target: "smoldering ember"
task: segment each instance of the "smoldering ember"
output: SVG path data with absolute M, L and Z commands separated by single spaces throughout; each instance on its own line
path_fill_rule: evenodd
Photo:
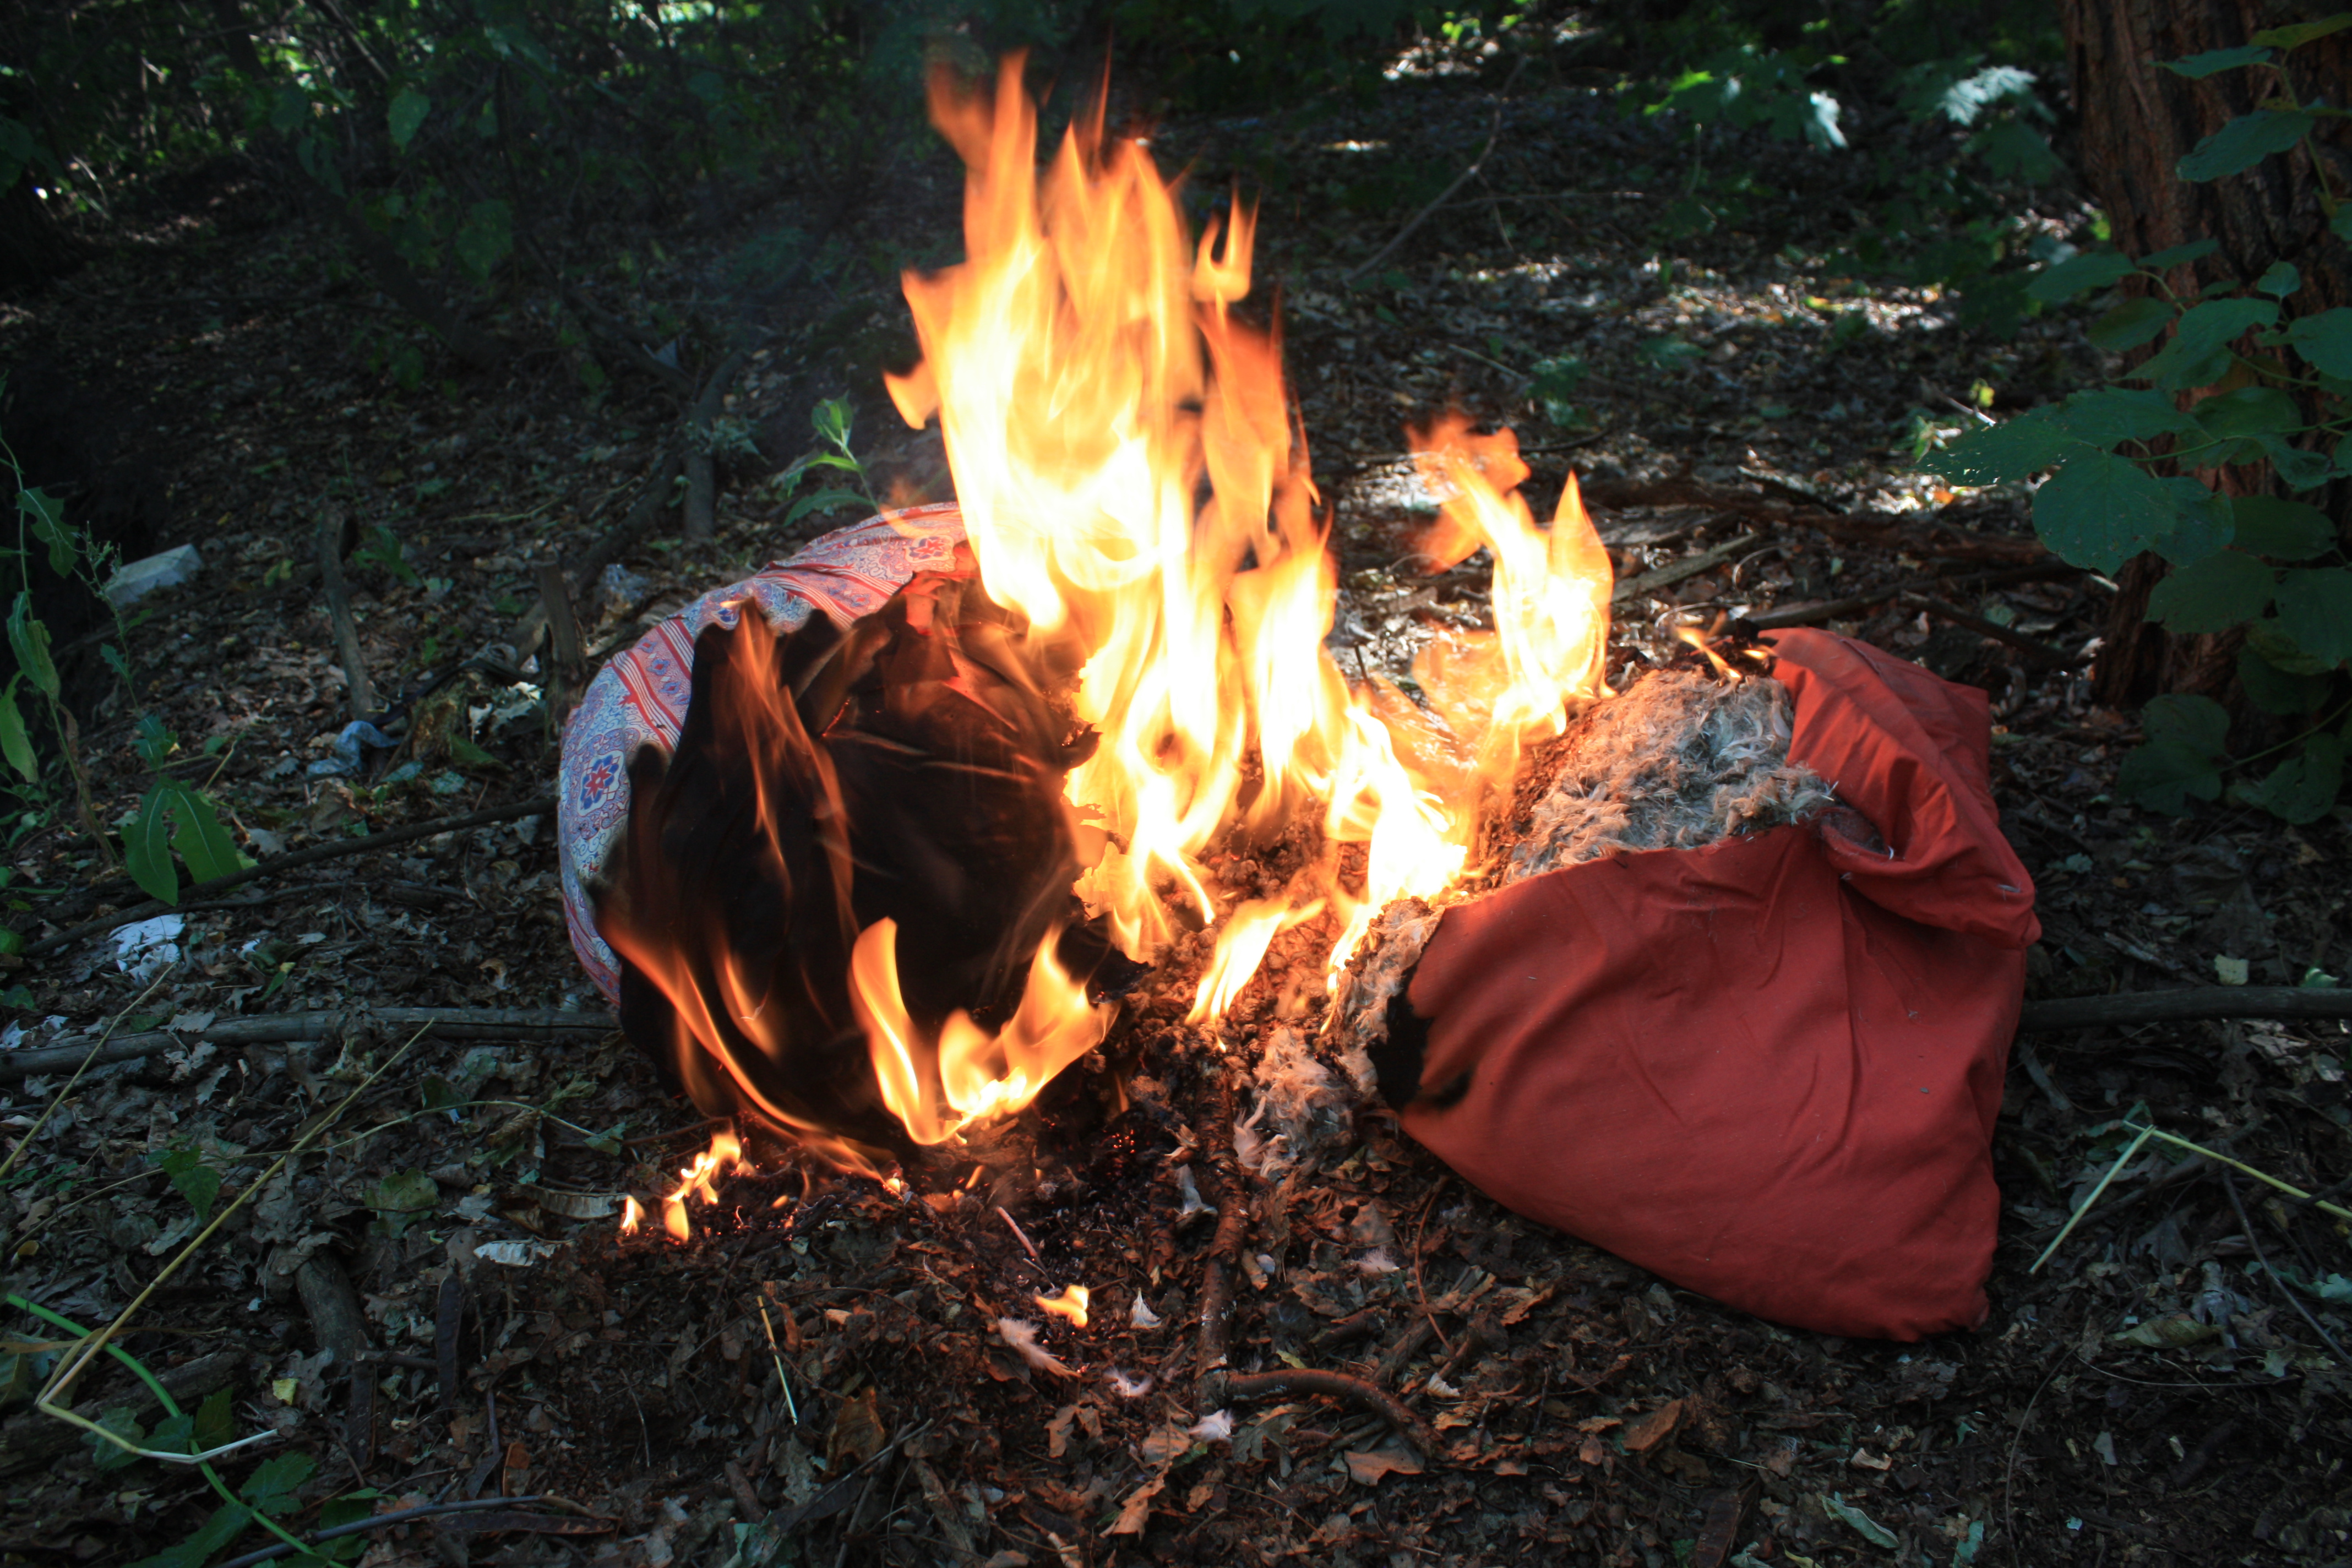
M 2343 758 L 2352 687 L 2352 157 L 2337 110 L 2352 14 L 2157 16 L 2108 0 L 1790 15 L 1770 6 L 883 4 L 860 12 L 500 6 L 394 16 L 42 7 L 0 26 L 0 426 L 18 521 L 0 724 L 8 1340 L 0 1349 L 5 1561 L 214 1568 L 292 1561 L 738 1568 L 806 1563 L 2329 1564 L 2352 1561 L 2352 1275 Z

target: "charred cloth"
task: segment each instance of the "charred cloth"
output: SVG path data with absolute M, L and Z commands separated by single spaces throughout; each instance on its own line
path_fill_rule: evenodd
M 1062 966 L 1081 977 L 1102 968 L 1109 952 L 1070 889 L 1079 868 L 1063 777 L 1093 743 L 1054 697 L 1070 673 L 968 577 L 925 572 L 875 611 L 841 627 L 821 611 L 779 639 L 758 614 L 706 627 L 695 641 L 691 701 L 674 752 L 644 743 L 630 763 L 630 816 L 595 896 L 597 925 L 624 960 L 620 1005 L 625 1032 L 707 1112 L 792 1131 L 820 1128 L 886 1148 L 903 1142 L 898 1123 L 881 1103 L 850 988 L 852 952 L 861 931 L 893 921 L 906 1011 L 932 1032 L 960 1010 L 985 1024 L 1012 1013 L 1032 953 L 1055 935 Z

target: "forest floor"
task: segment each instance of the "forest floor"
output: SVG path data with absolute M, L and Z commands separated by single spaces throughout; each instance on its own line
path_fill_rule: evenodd
M 1427 1425 L 1417 1452 L 1374 1415 L 1312 1395 L 1197 1408 L 1190 1361 L 1213 1226 L 1181 1217 L 1171 1151 L 1216 1137 L 1217 1072 L 1180 1016 L 1190 975 L 1154 977 L 1112 1043 L 1165 1093 L 1166 1121 L 1038 1117 L 991 1188 L 960 1193 L 970 1160 L 908 1172 L 911 1193 L 793 1168 L 721 1180 L 689 1243 L 615 1234 L 619 1198 L 662 1193 L 709 1131 L 617 1035 L 426 1037 L 366 1020 L 309 1040 L 203 1041 L 205 1028 L 262 1015 L 405 1007 L 600 1008 L 565 941 L 551 816 L 540 811 L 263 879 L 179 918 L 171 954 L 93 936 L 27 960 L 0 1065 L 0 1125 L 21 1141 L 68 1086 L 69 1071 L 5 1071 L 9 1054 L 166 1026 L 191 1044 L 83 1076 L 7 1180 L 8 1289 L 80 1326 L 110 1321 L 199 1229 L 190 1188 L 220 1213 L 304 1134 L 321 1136 L 151 1297 L 121 1344 L 194 1402 L 225 1387 L 233 1434 L 273 1430 L 281 1522 L 297 1532 L 365 1509 L 514 1499 L 363 1536 L 372 1563 L 2336 1563 L 2352 1560 L 2344 1227 L 2210 1160 L 2148 1144 L 2038 1272 L 2030 1268 L 2143 1118 L 2309 1191 L 2351 1173 L 2343 1024 L 2254 1020 L 2088 1028 L 2019 1041 L 1995 1144 L 2004 1210 L 1984 1326 L 1906 1346 L 1791 1331 L 1724 1308 L 1500 1210 L 1377 1117 L 1319 1167 L 1243 1194 L 1255 1229 L 1232 1337 L 1236 1367 L 1304 1363 L 1376 1379 Z M 1339 651 L 1395 668 L 1432 626 L 1481 616 L 1475 574 L 1415 578 L 1412 543 L 1430 519 L 1401 430 L 1449 406 L 1520 431 L 1538 517 L 1574 466 L 1622 582 L 1694 563 L 1618 606 L 1628 646 L 1714 612 L 1826 625 L 1990 692 L 2002 819 L 2040 889 L 2032 997 L 2213 984 L 2218 958 L 2272 985 L 2347 960 L 2342 816 L 2298 829 L 2226 806 L 2165 820 L 2110 798 L 2135 724 L 2085 696 L 2112 586 L 2039 554 L 2015 494 L 1950 495 L 1905 467 L 1921 426 L 1964 427 L 1979 383 L 2016 407 L 2091 380 L 2098 364 L 2072 320 L 2041 317 L 2009 342 L 1969 335 L 1934 296 L 1833 275 L 1822 230 L 1860 163 L 1804 153 L 1746 226 L 1661 247 L 1654 234 L 1680 154 L 1654 127 L 1574 85 L 1516 95 L 1434 76 L 1394 82 L 1374 105 L 1159 126 L 1152 150 L 1206 205 L 1234 183 L 1264 193 L 1260 277 L 1279 282 L 1287 362 L 1340 560 Z M 116 821 L 147 787 L 133 726 L 152 711 L 178 734 L 173 774 L 209 788 L 260 857 L 548 796 L 557 756 L 520 634 L 542 562 L 574 561 L 628 509 L 672 417 L 651 384 L 583 385 L 576 350 L 529 352 L 505 375 L 400 387 L 355 350 L 387 308 L 325 265 L 333 239 L 231 187 L 184 196 L 134 239 L 41 293 L 0 302 L 0 361 L 78 380 L 169 485 L 168 544 L 196 543 L 203 572 L 131 630 L 136 696 L 98 681 L 79 733 L 101 820 Z M 805 324 L 780 322 L 732 402 L 769 455 L 731 463 L 714 542 L 687 545 L 668 522 L 630 547 L 581 617 L 598 653 L 849 514 L 780 526 L 791 498 L 761 477 L 803 448 L 814 398 L 849 395 L 857 447 L 893 500 L 945 494 L 937 438 L 898 423 L 873 372 L 908 342 L 888 267 L 837 273 Z M 22 1405 L 65 1331 L 15 1313 L 1 1448 L 5 1560 L 124 1563 L 188 1541 L 217 1500 L 184 1468 L 98 1468 L 85 1443 Z M 354 519 L 357 622 L 378 689 L 410 694 L 461 659 L 465 746 L 425 725 L 356 776 L 312 776 L 349 715 L 311 541 L 330 500 Z M 33 940 L 131 903 L 61 805 L 12 830 L 12 924 Z M 843 241 L 895 255 L 954 255 L 959 174 L 944 154 L 895 168 Z M 769 214 L 635 239 L 607 282 L 717 297 Z M 1074 1376 L 1028 1365 L 992 1326 L 1032 1295 L 1077 1279 L 1093 1288 L 1093 1322 L 1044 1333 Z M 1223 1044 L 1245 1058 L 1270 1026 L 1280 963 L 1235 1008 Z M 1478 175 L 1386 257 L 1375 256 L 1494 137 Z M 81 1409 L 139 1405 L 128 1372 L 92 1373 Z M 1106 1093 L 1099 1062 L 1061 1100 Z

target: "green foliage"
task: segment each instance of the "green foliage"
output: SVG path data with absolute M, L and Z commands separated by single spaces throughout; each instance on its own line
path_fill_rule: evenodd
M 774 481 L 779 491 L 787 493 L 813 470 L 823 468 L 849 473 L 859 489 L 822 489 L 796 500 L 784 514 L 783 526 L 788 528 L 808 516 L 856 506 L 881 510 L 868 482 L 865 466 L 853 451 L 851 437 L 854 411 L 846 399 L 828 399 L 818 402 L 812 410 L 812 427 L 823 445 L 778 474 Z
M 195 1147 L 183 1140 L 174 1140 L 159 1154 L 151 1156 L 176 1190 L 190 1205 L 200 1222 L 208 1220 L 224 1179 L 219 1170 L 207 1162 Z
M 2118 787 L 2148 808 L 2174 816 L 2222 795 L 2226 774 L 2240 773 L 2229 797 L 2292 822 L 2310 822 L 2333 808 L 2343 780 L 2345 705 L 2315 721 L 2352 665 L 2352 574 L 2339 548 L 2338 525 L 2310 503 L 2272 495 L 2221 496 L 2193 478 L 2157 476 L 2159 465 L 2241 470 L 2254 484 L 2266 475 L 2299 493 L 2352 477 L 2352 309 L 2337 308 L 2281 321 L 2284 302 L 2302 290 L 2301 272 L 2282 260 L 2244 286 L 2217 285 L 2184 299 L 2167 281 L 2171 269 L 2210 257 L 2218 247 L 2205 239 L 2136 258 L 2104 250 L 2054 259 L 2027 287 L 2035 300 L 2056 305 L 2128 284 L 2140 291 L 2108 306 L 2089 329 L 2094 342 L 2113 353 L 2161 343 L 2122 379 L 2149 385 L 2084 391 L 1924 456 L 1922 465 L 1961 485 L 2012 484 L 2048 472 L 2033 499 L 2034 524 L 2048 546 L 2072 563 L 2106 573 L 2151 550 L 2174 566 L 2151 595 L 2147 614 L 2177 633 L 2245 632 L 2238 671 L 2250 702 L 2263 712 L 2313 721 L 2283 747 L 2232 761 L 2227 750 L 2228 712 L 2205 697 L 2162 696 L 2143 711 L 2144 744 L 2124 760 Z M 2263 106 L 2208 136 L 2179 166 L 2183 180 L 2232 177 L 2305 140 L 2315 119 L 2293 100 L 2280 54 L 2352 24 L 2351 14 L 2260 34 L 2251 45 L 2167 64 L 2194 79 L 2251 67 L 2272 72 L 2274 90 Z M 2257 783 L 2243 773 L 2283 751 Z M 2248 339 L 2273 355 L 2241 352 Z

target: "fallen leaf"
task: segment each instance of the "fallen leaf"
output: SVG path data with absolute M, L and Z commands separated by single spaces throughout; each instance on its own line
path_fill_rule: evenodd
M 1584 1418 L 1577 1423 L 1576 1428 L 1579 1432 L 1590 1434 L 1597 1433 L 1623 1425 L 1622 1417 L 1602 1415 Z
M 1109 1535 L 1133 1535 L 1141 1533 L 1147 1522 L 1152 1500 L 1161 1492 L 1166 1484 L 1166 1477 L 1159 1476 L 1145 1483 L 1124 1501 L 1118 1518 L 1106 1532 Z
M 1898 1538 L 1891 1531 L 1852 1505 L 1845 1503 L 1837 1493 L 1824 1495 L 1821 1500 L 1823 1507 L 1832 1515 L 1846 1523 L 1871 1542 L 1881 1547 L 1893 1548 L 1898 1545 Z
M 2201 1322 L 2184 1312 L 2177 1312 L 2142 1322 L 2111 1336 L 2115 1342 L 2158 1349 L 2179 1348 L 2219 1336 L 2222 1331 L 2218 1325 Z
M 1049 1447 L 1049 1458 L 1062 1458 L 1066 1452 L 1072 1426 L 1076 1413 L 1076 1405 L 1065 1405 L 1055 1412 L 1047 1424 L 1046 1429 Z
M 1684 1400 L 1675 1399 L 1626 1426 L 1622 1436 L 1623 1446 L 1629 1453 L 1644 1453 L 1672 1434 L 1680 1421 L 1684 1408 Z
M 1345 1454 L 1345 1462 L 1353 1479 L 1365 1486 L 1376 1486 L 1382 1478 L 1391 1473 L 1410 1475 L 1422 1474 L 1423 1467 L 1418 1460 L 1387 1451 L 1351 1451 Z
M 870 1384 L 841 1403 L 826 1438 L 827 1468 L 836 1471 L 866 1461 L 880 1450 L 888 1440 L 878 1414 L 875 1388 Z
M 1890 1457 L 1875 1455 L 1864 1448 L 1858 1447 L 1849 1458 L 1849 1464 L 1853 1467 L 1883 1472 L 1891 1469 L 1893 1461 Z

